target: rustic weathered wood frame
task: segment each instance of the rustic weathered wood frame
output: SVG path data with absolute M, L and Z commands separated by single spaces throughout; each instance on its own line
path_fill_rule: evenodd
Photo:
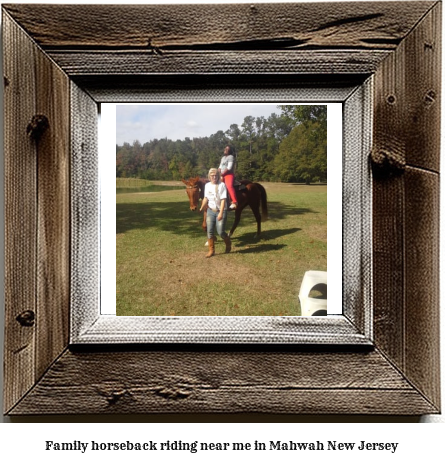
M 413 414 L 436 413 L 440 410 L 439 368 L 438 235 L 441 21 L 441 2 L 367 3 L 149 6 L 145 5 L 3 5 L 5 128 L 6 267 L 5 272 L 5 382 L 4 411 L 11 415 L 63 413 L 332 413 Z M 218 94 L 218 88 L 232 88 L 235 99 L 242 98 L 243 89 L 258 87 L 276 89 L 359 86 L 372 79 L 372 146 L 370 156 L 373 172 L 372 313 L 356 312 L 352 321 L 356 333 L 368 339 L 366 345 L 347 338 L 341 343 L 277 345 L 147 345 L 70 343 L 70 302 L 77 283 L 71 280 L 71 250 L 77 250 L 76 260 L 88 260 L 89 250 L 73 249 L 71 228 L 82 223 L 87 235 L 91 212 L 82 208 L 82 193 L 75 209 L 69 205 L 73 185 L 82 185 L 82 172 L 72 173 L 71 156 L 78 156 L 89 171 L 95 169 L 95 125 L 74 123 L 82 114 L 87 122 L 95 118 L 98 102 L 144 100 L 148 95 L 177 100 L 202 87 Z M 87 307 L 92 296 L 82 294 Z

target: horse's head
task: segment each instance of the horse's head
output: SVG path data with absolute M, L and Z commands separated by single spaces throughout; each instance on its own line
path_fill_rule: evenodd
M 186 192 L 188 196 L 190 205 L 190 210 L 195 212 L 198 207 L 199 200 L 200 194 L 200 180 L 199 176 L 197 177 L 188 179 L 187 181 L 182 178 L 182 182 L 186 185 Z

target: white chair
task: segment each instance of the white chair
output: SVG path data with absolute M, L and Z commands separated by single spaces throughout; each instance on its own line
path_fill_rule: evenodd
M 300 288 L 299 297 L 302 316 L 321 316 L 327 314 L 327 272 L 323 271 L 306 271 Z M 321 294 L 320 297 L 310 297 L 311 291 L 317 291 Z

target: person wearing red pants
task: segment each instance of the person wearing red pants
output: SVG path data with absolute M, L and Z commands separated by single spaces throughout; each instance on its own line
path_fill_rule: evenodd
M 225 184 L 229 193 L 232 202 L 229 208 L 232 210 L 237 208 L 237 203 L 235 191 L 233 186 L 235 177 L 234 173 L 235 167 L 235 161 L 232 148 L 228 144 L 224 151 L 224 156 L 222 157 L 220 165 L 218 170 L 221 175 L 221 179 Z

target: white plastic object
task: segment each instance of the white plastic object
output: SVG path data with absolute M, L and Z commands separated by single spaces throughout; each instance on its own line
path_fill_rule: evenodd
M 327 313 L 327 271 L 317 271 L 311 270 L 305 272 L 300 289 L 299 296 L 301 311 L 301 316 L 319 316 L 328 314 Z M 311 290 L 319 290 L 323 296 L 319 298 L 310 297 Z M 324 295 L 326 298 L 322 298 Z

